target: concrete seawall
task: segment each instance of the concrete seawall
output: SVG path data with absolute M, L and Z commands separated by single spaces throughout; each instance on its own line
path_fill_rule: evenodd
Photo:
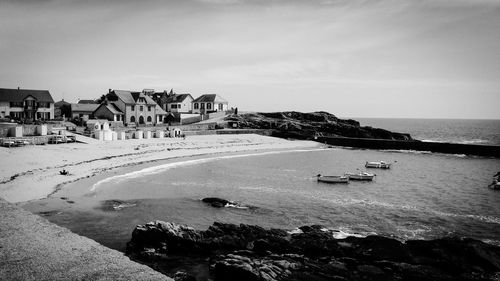
M 148 267 L 132 261 L 122 253 L 105 247 L 88 238 L 80 236 L 66 229 L 51 223 L 45 219 L 21 209 L 14 205 L 0 198 L 0 250 L 0 280 L 173 280 Z
M 424 142 L 418 141 L 400 141 L 394 140 L 372 139 L 337 137 L 317 137 L 316 141 L 332 145 L 339 146 L 373 149 L 387 149 L 406 150 L 427 151 L 440 153 L 473 155 L 480 156 L 500 158 L 500 146 L 486 145 L 459 144 L 451 143 Z

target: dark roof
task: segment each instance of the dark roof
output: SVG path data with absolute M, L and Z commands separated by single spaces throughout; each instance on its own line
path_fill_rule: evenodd
M 65 105 L 69 105 L 71 104 L 63 100 L 56 102 L 54 104 L 55 107 L 60 107 Z
M 71 111 L 74 112 L 90 112 L 90 113 L 96 110 L 99 106 L 99 104 L 95 104 L 71 104 Z
M 135 92 L 120 90 L 113 90 L 112 94 L 113 93 L 126 104 L 136 104 L 137 101 L 140 96 L 145 98 L 146 105 L 147 104 L 156 104 L 156 103 L 151 97 L 140 92 Z
M 95 104 L 97 103 L 93 100 L 80 100 L 79 99 L 78 104 Z
M 98 111 L 96 110 L 100 108 L 100 107 L 104 107 L 113 114 L 116 114 L 123 115 L 122 111 L 113 103 L 109 103 L 107 104 L 102 104 L 97 107 L 94 111 Z
M 30 96 L 34 97 L 37 101 L 42 102 L 48 102 L 53 103 L 54 101 L 50 93 L 46 90 L 39 90 L 17 89 L 12 89 L 0 88 L 0 101 L 13 102 L 22 102 L 26 97 Z
M 175 94 L 173 95 L 168 97 L 166 101 L 167 103 L 171 103 L 182 102 L 188 97 L 191 96 L 191 98 L 193 97 L 189 94 Z
M 193 102 L 214 102 L 223 103 L 227 103 L 227 101 L 218 95 L 216 94 L 207 94 L 203 95 L 194 100 Z

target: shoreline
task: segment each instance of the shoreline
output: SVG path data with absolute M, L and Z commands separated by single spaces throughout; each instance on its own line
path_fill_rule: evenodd
M 191 136 L 187 139 L 168 139 L 128 140 L 113 142 L 104 142 L 97 145 L 91 145 L 78 143 L 14 148 L 0 148 L 0 155 L 6 163 L 15 163 L 15 165 L 7 165 L 0 167 L 0 197 L 12 203 L 26 202 L 46 198 L 62 189 L 66 185 L 84 179 L 96 176 L 112 170 L 187 157 L 214 155 L 222 153 L 234 153 L 246 151 L 255 151 L 276 150 L 298 148 L 312 148 L 322 146 L 316 142 L 310 141 L 293 141 L 272 137 L 250 134 L 246 135 L 219 135 Z M 70 173 L 65 176 L 58 174 L 63 168 Z

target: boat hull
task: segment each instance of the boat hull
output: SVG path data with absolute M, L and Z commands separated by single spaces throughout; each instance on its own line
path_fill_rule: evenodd
M 349 174 L 349 173 L 345 175 L 349 177 L 349 180 L 366 181 L 372 181 L 375 175 L 373 174 Z
M 379 162 L 366 162 L 365 167 L 368 168 L 375 168 L 386 169 L 390 169 L 391 165 L 391 163 Z
M 349 181 L 349 177 L 343 176 L 318 176 L 317 180 L 319 181 L 317 182 L 332 183 L 348 183 Z

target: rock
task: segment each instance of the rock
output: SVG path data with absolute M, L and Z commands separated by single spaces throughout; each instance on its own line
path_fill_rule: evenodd
M 189 227 L 167 222 L 157 221 L 137 226 L 132 235 L 132 239 L 127 245 L 127 255 L 133 259 L 160 268 L 167 268 L 170 254 L 174 257 L 182 256 L 197 262 L 205 262 L 215 280 L 261 280 L 265 281 L 294 280 L 420 280 L 494 280 L 500 271 L 500 247 L 487 244 L 477 240 L 451 237 L 427 241 L 417 240 L 402 242 L 382 236 L 350 237 L 343 239 L 335 239 L 332 231 L 317 225 L 300 227 L 301 232 L 292 234 L 280 229 L 265 229 L 259 226 L 242 224 L 238 225 L 216 222 L 205 231 L 199 231 Z M 178 280 L 191 280 L 189 276 L 178 274 Z
M 211 197 L 207 198 L 203 198 L 201 201 L 211 205 L 212 207 L 221 208 L 225 206 L 230 203 L 231 203 L 230 201 L 223 199 L 214 197 Z
M 196 278 L 194 276 L 182 271 L 179 271 L 174 274 L 173 279 L 176 281 L 196 281 Z
M 387 130 L 365 126 L 360 126 L 359 122 L 351 119 L 346 120 L 338 118 L 332 114 L 325 112 L 304 113 L 291 111 L 291 112 L 253 113 L 233 115 L 226 118 L 227 121 L 238 122 L 242 128 L 263 129 L 275 129 L 273 135 L 285 138 L 310 139 L 317 134 L 321 134 L 325 136 L 337 136 L 359 138 L 368 138 L 411 141 L 409 140 L 413 140 L 409 134 L 405 134 L 393 132 Z

